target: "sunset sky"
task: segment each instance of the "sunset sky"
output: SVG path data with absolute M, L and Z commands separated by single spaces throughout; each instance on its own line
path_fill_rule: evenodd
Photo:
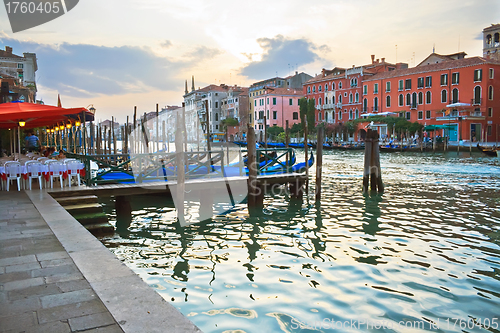
M 482 30 L 494 23 L 499 23 L 500 1 L 496 0 L 411 0 L 318 0 L 310 2 L 291 0 L 251 1 L 193 0 L 188 2 L 159 0 L 82 0 L 68 13 L 50 22 L 22 32 L 12 33 L 5 7 L 0 8 L 0 49 L 10 45 L 18 56 L 25 52 L 36 52 L 38 61 L 37 81 L 38 95 L 46 104 L 56 104 L 59 93 L 64 107 L 86 106 L 93 104 L 97 111 L 96 118 L 103 120 L 115 116 L 120 122 L 133 113 L 133 108 L 136 104 L 140 113 L 153 111 L 157 102 L 160 106 L 181 105 L 185 82 L 194 74 L 196 87 L 222 83 L 247 86 L 256 81 L 276 76 L 286 76 L 297 70 L 314 76 L 324 68 L 357 66 L 369 63 L 371 53 L 390 62 L 406 62 L 413 67 L 431 53 L 434 45 L 436 53 L 447 54 L 463 51 L 472 56 L 482 56 Z

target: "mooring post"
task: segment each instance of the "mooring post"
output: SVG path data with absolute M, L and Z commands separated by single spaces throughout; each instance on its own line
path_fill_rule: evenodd
M 117 231 L 126 230 L 130 226 L 132 219 L 132 210 L 130 202 L 126 196 L 116 196 L 115 199 L 116 221 L 117 221 L 116 226 Z
M 253 127 L 249 124 L 247 128 L 247 149 L 248 147 L 247 160 L 248 158 L 247 164 L 249 172 L 248 183 L 247 182 L 248 192 L 248 197 L 247 202 L 249 213 L 255 213 L 258 209 L 258 202 L 257 198 L 259 193 L 261 189 L 258 187 L 257 180 L 257 172 L 256 153 L 256 149 L 255 132 Z
M 372 148 L 371 150 L 370 167 L 369 165 L 370 171 L 370 191 L 377 191 L 378 186 L 380 192 L 379 181 L 380 173 L 379 148 L 378 142 L 379 138 L 379 133 L 375 130 L 370 130 L 369 134 L 372 141 L 371 144 Z
M 213 214 L 213 194 L 211 190 L 209 189 L 199 190 L 199 198 L 200 202 L 199 213 L 199 222 L 204 221 L 212 218 Z
M 177 179 L 176 192 L 175 194 L 177 198 L 176 206 L 178 213 L 178 219 L 181 226 L 185 225 L 184 195 L 185 193 L 185 172 L 183 148 L 183 135 L 181 127 L 181 121 L 180 116 L 181 115 L 177 114 L 176 121 L 175 143 L 176 149 L 176 161 Z
M 376 134 L 372 144 L 372 151 L 373 165 L 370 167 L 376 170 L 375 171 L 377 177 L 376 182 L 379 194 L 384 192 L 384 186 L 382 180 L 381 168 L 380 163 L 379 141 L 379 135 L 377 131 L 374 131 L 375 133 Z
M 156 107 L 156 152 L 158 152 L 160 151 L 159 138 L 159 106 L 157 102 Z
M 320 201 L 321 199 L 322 167 L 323 142 L 324 138 L 324 127 L 320 127 L 318 128 L 317 139 L 317 151 L 316 149 L 317 156 L 316 161 L 317 159 L 316 166 L 316 193 L 315 197 L 316 201 Z
M 285 137 L 285 148 L 289 149 L 289 120 L 286 120 Z M 288 172 L 289 165 L 289 161 L 291 157 L 290 155 L 289 157 L 289 153 L 287 150 L 286 157 L 286 172 Z
M 305 174 L 306 172 L 305 189 L 307 195 L 309 192 L 309 187 L 308 189 L 309 183 L 309 174 L 308 155 L 308 127 L 306 115 L 303 115 L 304 123 L 304 141 L 305 161 Z
M 373 140 L 372 139 L 371 130 L 369 129 L 368 128 L 365 140 L 365 155 L 364 162 L 363 183 L 363 192 L 368 192 L 369 185 L 370 167 L 372 155 L 372 150 L 373 146 L 372 144 Z

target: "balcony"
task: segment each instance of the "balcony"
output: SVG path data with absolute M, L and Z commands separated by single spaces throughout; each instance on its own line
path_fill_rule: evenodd
M 323 105 L 323 109 L 333 109 L 335 108 L 335 104 L 333 103 L 328 103 Z
M 475 98 L 471 100 L 471 104 L 474 105 L 481 105 L 482 101 L 482 98 Z
M 341 109 L 342 107 L 342 103 L 340 102 L 339 101 L 336 105 L 336 107 Z

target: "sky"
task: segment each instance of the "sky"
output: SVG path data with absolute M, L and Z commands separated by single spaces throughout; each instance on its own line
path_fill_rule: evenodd
M 296 71 L 316 75 L 324 68 L 359 66 L 370 63 L 372 54 L 389 62 L 407 62 L 412 68 L 431 53 L 449 54 L 464 51 L 470 56 L 482 56 L 482 30 L 492 24 L 500 23 L 500 0 L 321 0 L 307 1 L 289 0 L 253 1 L 205 0 L 178 1 L 162 0 L 81 0 L 71 11 L 49 22 L 24 31 L 13 33 L 7 16 L 6 7 L 0 7 L 0 48 L 13 47 L 14 55 L 32 51 L 37 54 L 37 98 L 56 106 L 59 93 L 63 107 L 95 106 L 97 120 L 109 119 L 113 116 L 122 123 L 137 105 L 138 114 L 155 110 L 156 106 L 182 105 L 185 79 L 190 89 L 193 75 L 196 88 L 212 84 L 222 84 L 248 86 L 257 81 L 277 76 L 285 77 Z

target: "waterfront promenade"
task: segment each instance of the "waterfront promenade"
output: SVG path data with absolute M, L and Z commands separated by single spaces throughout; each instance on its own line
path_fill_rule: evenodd
M 0 199 L 0 332 L 52 332 L 103 332 L 107 333 L 124 332 L 201 332 L 198 328 L 152 289 L 108 250 L 45 191 L 1 191 Z

